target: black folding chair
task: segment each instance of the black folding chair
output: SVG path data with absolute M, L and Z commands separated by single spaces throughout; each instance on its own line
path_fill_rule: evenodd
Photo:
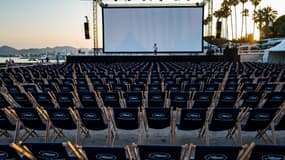
M 241 107 L 245 107 L 256 108 L 259 106 L 260 101 L 262 98 L 262 92 L 247 92 L 244 94 L 243 95 L 241 99 L 243 100 L 243 104 L 242 102 Z
M 108 147 L 90 146 L 84 146 L 83 145 L 82 150 L 85 154 L 85 158 L 86 156 L 88 160 L 102 160 L 106 159 L 115 160 L 131 160 L 132 158 L 132 154 L 131 156 L 130 150 L 128 146 L 122 147 Z
M 50 125 L 47 120 L 48 120 L 46 116 L 39 108 L 14 108 L 14 110 L 17 115 L 17 125 L 16 135 L 19 135 L 21 127 L 25 129 L 25 133 L 16 139 L 19 140 L 24 141 L 30 137 L 31 136 L 35 136 L 39 137 L 38 133 L 35 131 L 45 131 L 45 137 L 44 135 L 45 141 L 46 142 L 48 142 L 49 135 L 49 131 Z M 46 121 L 48 122 L 43 122 Z
M 205 122 L 207 114 L 207 108 L 196 108 L 188 109 L 185 108 L 181 109 L 177 109 L 176 112 L 176 118 L 180 118 L 180 120 L 178 120 L 174 121 L 174 122 L 176 126 L 176 129 L 173 130 L 173 136 L 172 138 L 175 145 L 176 139 L 176 132 L 179 131 L 187 131 L 198 130 L 199 128 L 199 136 L 200 140 L 202 138 L 200 134 L 205 124 Z M 180 122 L 178 123 L 176 124 L 176 122 Z
M 7 100 L 4 95 L 0 93 L 0 108 L 4 108 L 10 106 L 10 104 Z
M 147 106 L 145 107 L 157 107 L 161 108 L 165 107 L 166 103 L 165 104 L 166 97 L 166 93 L 164 92 L 148 92 L 148 93 L 147 97 L 148 95 Z
M 174 108 L 174 109 L 179 108 L 188 108 L 190 97 L 189 93 L 187 92 L 170 92 L 169 98 L 170 100 L 170 106 Z
M 78 122 L 77 118 L 72 116 L 74 115 L 70 113 L 71 109 L 67 108 L 47 108 L 42 111 L 47 112 L 50 123 L 54 130 L 54 137 L 53 135 L 54 141 L 59 137 L 65 137 L 65 135 L 63 132 L 63 130 L 75 130 L 78 128 L 79 124 L 75 122 Z M 78 140 L 75 136 L 75 143 L 78 144 Z M 76 137 L 76 134 L 75 135 Z
M 139 145 L 133 144 L 133 146 L 134 156 L 135 160 L 184 160 L 185 158 L 185 152 L 187 145 L 181 145 L 183 146 L 175 145 Z
M 218 103 L 217 103 L 216 107 L 219 108 L 234 108 L 238 98 L 238 93 L 236 92 L 221 92 Z
M 19 94 L 14 93 L 16 94 L 10 94 L 15 101 L 19 106 L 15 106 L 15 107 L 19 107 L 32 108 L 35 104 L 32 103 L 26 94 L 22 93 L 17 93 Z
M 165 133 L 165 132 L 169 133 L 169 142 L 173 144 L 172 139 L 173 128 L 174 130 L 172 123 L 173 119 L 172 112 L 172 108 L 144 108 L 142 111 L 142 112 L 144 123 L 146 134 L 147 139 L 149 136 L 149 129 L 154 129 L 156 133 L 160 133 L 158 131 L 163 129 L 167 129 L 168 127 L 168 131 L 162 132 Z
M 105 131 L 107 130 L 106 144 L 108 145 L 110 142 L 112 134 L 112 128 L 110 120 L 107 114 L 105 109 L 95 108 L 79 108 L 74 112 L 78 111 L 77 112 L 79 116 L 77 119 L 80 120 L 80 127 L 76 128 L 78 129 L 77 133 L 78 143 L 80 143 L 80 138 L 82 134 L 81 133 L 84 132 L 83 134 L 87 136 L 84 137 L 90 136 L 89 130 L 98 131 Z M 88 130 L 84 130 L 83 127 L 87 129 Z
M 105 107 L 119 107 L 120 109 L 121 105 L 120 100 L 121 96 L 120 98 L 120 93 L 116 92 L 102 92 L 104 93 L 100 93 L 99 96 L 99 98 L 100 96 L 103 102 Z
M 138 143 L 140 143 L 142 142 L 143 122 L 141 117 L 141 113 L 138 108 L 108 108 L 111 119 L 112 124 L 114 127 L 115 134 L 112 138 L 112 146 L 113 146 L 115 141 L 119 136 L 120 131 L 127 131 L 128 134 L 130 134 L 133 130 L 138 137 Z
M 16 141 L 18 137 L 15 135 L 17 135 L 16 132 L 16 126 L 13 122 L 12 124 L 13 121 L 9 120 L 9 116 L 12 116 L 8 114 L 10 113 L 9 112 L 7 113 L 6 114 L 5 109 L 0 109 L 0 136 L 11 137 L 12 135 L 8 132 L 13 131 L 14 131 L 14 137 L 13 141 L 15 142 Z
M 88 92 L 84 93 L 80 93 L 79 96 L 80 101 L 84 108 L 85 107 L 99 107 L 98 103 L 97 102 L 97 98 L 96 93 L 91 92 Z
M 214 95 L 214 92 L 194 92 L 194 97 L 193 95 L 191 100 L 194 101 L 192 107 L 193 108 L 207 108 L 211 106 L 212 104 L 212 99 Z
M 228 134 L 226 136 L 228 137 L 237 125 L 238 118 L 240 111 L 240 109 L 234 108 L 216 108 L 211 111 L 213 112 L 209 114 L 209 116 L 206 121 L 205 128 L 205 138 L 206 144 L 210 144 L 209 131 L 213 131 L 215 132 L 228 130 Z
M 24 158 L 22 159 L 37 160 L 72 160 L 67 151 L 65 146 L 61 143 L 28 143 L 18 144 L 12 143 L 11 146 L 13 148 L 20 153 L 24 155 Z M 73 160 L 75 157 L 74 155 L 74 157 Z
M 285 160 L 285 154 L 284 149 L 285 151 L 285 145 L 265 145 L 259 144 L 255 145 L 253 142 L 248 148 L 247 151 L 247 155 L 243 156 L 246 158 L 250 160 Z
M 240 158 L 244 152 L 245 150 L 245 148 L 241 146 L 221 146 L 213 145 L 209 146 L 199 145 L 196 146 L 191 144 L 190 147 L 189 155 L 187 159 L 190 160 L 190 156 L 194 155 L 194 158 L 191 158 L 191 160 L 212 160 L 216 159 L 223 160 L 241 160 Z
M 18 152 L 17 152 L 7 144 L 1 144 L 0 147 L 0 159 L 3 160 L 18 160 L 22 159 L 19 154 Z
M 145 99 L 144 101 L 144 99 L 143 92 L 124 92 L 123 94 L 124 100 L 125 98 L 126 107 L 142 107 L 144 104 Z
M 53 98 L 49 93 L 39 92 L 41 93 L 33 94 L 32 95 L 38 104 L 39 105 L 45 108 L 51 108 L 49 107 L 54 108 L 55 106 L 55 104 L 53 102 Z
M 264 103 L 263 108 L 279 108 L 282 103 L 284 102 L 285 96 L 285 92 L 272 92 L 270 93 L 264 98 L 266 98 L 266 102 Z
M 263 136 L 265 134 L 261 134 L 262 131 L 269 126 L 275 116 L 277 109 L 269 108 L 257 108 L 250 110 L 248 117 L 246 116 L 245 116 L 241 119 L 245 120 L 244 124 L 243 121 L 239 122 L 238 123 L 238 135 L 240 144 L 242 144 L 242 132 L 252 132 L 256 131 L 258 136 L 259 134 L 263 135 L 261 137 L 265 142 L 269 142 L 267 138 Z M 243 114 L 246 115 L 248 114 Z
M 75 98 L 73 94 L 71 93 L 58 92 L 54 93 L 56 100 L 59 106 L 59 107 L 64 108 L 72 107 L 76 106 L 75 102 Z

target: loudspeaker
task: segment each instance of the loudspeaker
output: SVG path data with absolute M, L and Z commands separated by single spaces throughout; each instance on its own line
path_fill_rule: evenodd
M 89 28 L 89 21 L 85 22 L 84 24 L 85 38 L 86 39 L 90 39 Z
M 217 21 L 216 26 L 216 37 L 217 39 L 221 38 L 222 22 L 221 21 Z

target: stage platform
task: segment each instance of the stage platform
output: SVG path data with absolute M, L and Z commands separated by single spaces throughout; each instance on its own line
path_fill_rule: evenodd
M 223 55 L 177 55 L 173 56 L 163 55 L 156 55 L 158 56 L 152 55 L 135 56 L 133 55 L 128 56 L 126 55 L 109 55 L 107 56 L 101 55 L 99 56 L 67 56 L 67 63 L 72 63 L 89 62 L 106 63 L 127 62 L 142 62 L 146 61 L 151 62 L 191 62 L 195 63 L 206 62 L 218 62 L 229 61 L 229 59 Z

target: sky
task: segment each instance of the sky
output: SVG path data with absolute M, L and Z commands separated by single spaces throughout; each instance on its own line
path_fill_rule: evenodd
M 39 48 L 61 46 L 73 46 L 79 48 L 93 48 L 93 40 L 84 40 L 84 28 L 83 24 L 85 21 L 85 16 L 92 17 L 92 4 L 91 0 L 0 0 L 0 45 L 6 45 L 14 47 L 18 49 L 31 48 Z M 284 0 L 262 0 L 262 1 L 258 8 L 269 6 L 278 11 L 279 16 L 285 14 Z M 219 9 L 219 3 L 223 0 L 214 0 L 214 10 Z M 250 9 L 251 4 L 249 2 L 245 5 Z M 118 0 L 117 2 L 123 1 L 124 2 L 128 2 L 125 0 Z M 152 3 L 156 1 L 162 3 L 158 0 L 152 0 Z M 253 29 L 249 27 L 248 33 Z M 104 0 L 107 2 L 114 1 L 110 0 Z M 247 26 L 251 26 L 250 21 Z M 179 0 L 183 2 L 187 0 Z

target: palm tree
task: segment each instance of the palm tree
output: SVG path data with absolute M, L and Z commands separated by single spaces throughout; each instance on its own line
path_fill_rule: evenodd
M 236 7 L 239 3 L 239 0 L 230 0 L 228 1 L 230 6 L 234 6 L 235 14 L 235 38 L 237 38 L 237 20 Z M 233 33 L 233 28 L 232 31 Z
M 245 35 L 246 37 L 248 33 L 247 32 L 247 18 L 249 15 L 249 10 L 245 8 L 242 12 L 242 16 L 245 18 Z
M 220 9 L 216 11 L 212 14 L 217 18 L 217 20 L 216 24 L 218 24 L 219 21 L 220 23 L 220 20 L 223 16 L 223 11 Z
M 257 28 L 258 28 L 260 32 L 259 33 L 259 37 L 262 38 L 264 34 L 262 30 L 263 26 L 264 26 L 263 15 L 263 11 L 264 10 L 260 9 L 256 11 L 255 10 L 253 17 L 253 19 L 254 23 L 258 24 Z
M 250 0 L 252 4 L 254 7 L 254 14 L 256 11 L 256 9 L 259 4 L 260 4 L 261 0 Z M 255 21 L 253 24 L 253 36 L 254 38 L 255 26 Z
M 260 38 L 263 38 L 268 37 L 270 30 L 270 23 L 272 23 L 275 19 L 277 16 L 278 12 L 270 7 L 267 7 L 260 9 L 255 12 L 253 18 L 254 22 L 258 24 L 258 28 L 260 31 Z
M 270 28 L 272 24 L 276 18 L 278 14 L 279 13 L 275 10 L 274 10 L 270 7 L 266 7 L 262 9 L 263 11 L 263 16 L 265 24 L 265 30 L 264 28 L 265 34 L 266 38 L 267 37 L 269 36 Z
M 225 37 L 228 38 L 228 18 L 231 14 L 231 11 L 230 6 L 228 2 L 228 0 L 224 0 L 221 6 L 222 18 L 226 19 L 225 20 L 226 31 L 225 34 L 226 34 Z
M 242 14 L 242 21 L 241 34 L 241 38 L 243 36 L 243 32 L 244 22 L 244 17 Z M 244 6 L 247 1 L 248 3 L 248 0 L 240 0 L 240 1 L 242 4 L 242 11 L 244 11 Z

